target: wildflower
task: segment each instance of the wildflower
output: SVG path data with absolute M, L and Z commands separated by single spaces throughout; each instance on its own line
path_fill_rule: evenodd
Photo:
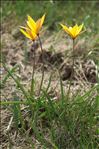
M 76 23 L 76 25 L 72 27 L 68 27 L 62 24 L 60 24 L 65 32 L 73 39 L 75 39 L 80 33 L 81 35 L 81 31 L 83 27 L 83 25 L 82 23 L 79 27 Z
M 45 13 L 42 17 L 35 22 L 28 14 L 27 18 L 28 16 L 27 23 L 27 27 L 23 27 L 22 25 L 20 31 L 28 38 L 34 41 L 34 39 L 35 41 L 38 35 L 39 35 L 40 29 L 41 29 L 44 22 L 45 17 Z
M 31 30 L 33 30 L 38 36 L 40 29 L 41 29 L 45 18 L 45 13 L 42 17 L 35 22 L 28 14 L 28 19 L 27 24 Z

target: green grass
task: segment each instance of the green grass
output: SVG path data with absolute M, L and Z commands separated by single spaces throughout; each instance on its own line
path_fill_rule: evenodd
M 99 93 L 98 94 L 99 88 L 99 84 L 93 87 L 88 91 L 84 93 L 84 95 L 77 94 L 74 98 L 73 96 L 72 99 L 68 99 L 68 97 L 63 91 L 61 81 L 60 84 L 62 94 L 61 98 L 58 101 L 52 100 L 52 96 L 51 98 L 46 91 L 46 89 L 43 89 L 41 94 L 38 98 L 38 101 L 35 96 L 27 91 L 21 84 L 17 78 L 15 77 L 14 72 L 13 70 L 8 70 L 8 69 L 4 63 L 3 65 L 5 69 L 8 73 L 5 77 L 3 82 L 6 83 L 8 76 L 9 76 L 13 78 L 16 84 L 16 88 L 19 88 L 20 90 L 24 96 L 24 100 L 19 97 L 15 96 L 13 96 L 13 101 L 2 101 L 1 104 L 3 106 L 10 107 L 11 110 L 13 114 L 14 125 L 14 129 L 21 133 L 22 136 L 25 137 L 24 134 L 27 136 L 28 143 L 30 143 L 31 142 L 31 148 L 33 148 L 33 146 L 32 142 L 30 140 L 32 139 L 32 135 L 36 137 L 34 138 L 39 141 L 44 148 L 67 149 L 73 148 L 76 149 L 98 149 L 98 137 L 97 139 L 98 131 L 98 123 Z M 28 113 L 26 118 L 24 115 L 21 109 L 22 109 L 22 105 L 24 105 L 24 110 Z M 32 129 L 32 133 L 31 135 L 27 134 L 28 129 Z M 96 92 L 96 96 L 94 96 L 95 91 Z M 28 125 L 27 122 L 27 118 L 28 116 Z

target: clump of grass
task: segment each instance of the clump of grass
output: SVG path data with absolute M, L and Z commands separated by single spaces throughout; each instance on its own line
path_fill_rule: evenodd
M 26 91 L 24 93 L 23 87 L 20 83 L 15 80 L 20 89 L 23 93 L 25 97 L 25 100 L 20 101 L 20 98 L 14 97 L 14 101 L 5 101 L 7 102 L 2 101 L 1 104 L 6 106 L 9 105 L 12 110 L 13 115 L 14 127 L 17 131 L 21 133 L 21 134 L 26 133 L 28 139 L 32 139 L 32 135 L 36 137 L 34 138 L 39 141 L 44 148 L 54 148 L 59 149 L 64 148 L 62 149 L 69 148 L 79 148 L 77 149 L 84 148 L 88 148 L 92 149 L 94 148 L 98 148 L 98 140 L 97 136 L 98 130 L 98 103 L 99 95 L 94 96 L 94 94 L 98 92 L 99 88 L 99 85 L 97 85 L 92 88 L 83 95 L 78 95 L 78 94 L 70 100 L 67 100 L 67 95 L 64 94 L 64 99 L 60 99 L 59 101 L 52 100 L 52 99 L 44 89 L 42 93 L 38 98 L 37 100 L 35 96 L 30 97 Z M 6 69 L 9 75 L 12 77 L 13 73 L 7 69 Z M 25 116 L 25 113 L 27 113 L 27 116 Z M 22 108 L 23 106 L 24 104 L 24 108 Z M 27 120 L 28 117 L 28 122 Z
M 84 95 L 77 94 L 75 97 L 69 97 L 68 94 L 65 94 L 63 88 L 61 80 L 60 81 L 61 92 L 60 94 L 62 95 L 58 101 L 51 99 L 53 98 L 49 95 L 47 91 L 49 89 L 43 89 L 42 87 L 42 92 L 40 92 L 40 96 L 36 97 L 34 93 L 35 93 L 35 84 L 34 82 L 34 87 L 32 89 L 32 94 L 28 91 L 24 87 L 19 80 L 14 74 L 14 68 L 10 71 L 4 63 L 3 66 L 7 72 L 8 73 L 4 79 L 2 80 L 5 84 L 10 75 L 15 82 L 16 83 L 16 87 L 20 89 L 24 97 L 24 99 L 19 98 L 15 94 L 13 97 L 14 101 L 2 101 L 1 104 L 7 108 L 7 105 L 11 110 L 13 115 L 12 116 L 11 120 L 8 125 L 8 128 L 6 132 L 7 133 L 10 146 L 12 145 L 10 135 L 11 128 L 10 128 L 13 124 L 13 128 L 14 130 L 15 128 L 16 134 L 20 133 L 22 137 L 24 133 L 27 137 L 27 143 L 31 144 L 31 148 L 35 148 L 35 146 L 32 141 L 32 136 L 40 143 L 43 148 L 49 148 L 61 149 L 69 148 L 67 149 L 74 148 L 78 148 L 79 149 L 84 148 L 88 148 L 93 149 L 98 148 L 98 140 L 97 136 L 98 130 L 98 104 L 99 96 L 98 92 L 99 88 L 99 84 L 95 86 L 88 91 L 84 93 Z M 49 85 L 50 83 L 51 79 L 50 81 L 49 79 Z

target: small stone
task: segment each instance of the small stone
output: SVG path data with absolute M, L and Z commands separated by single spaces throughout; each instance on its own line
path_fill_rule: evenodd
M 66 79 L 70 79 L 72 71 L 72 68 L 71 67 L 66 65 L 62 72 L 61 77 L 63 81 L 68 80 Z
M 4 72 L 4 68 L 2 66 L 0 69 L 0 74 L 1 76 Z

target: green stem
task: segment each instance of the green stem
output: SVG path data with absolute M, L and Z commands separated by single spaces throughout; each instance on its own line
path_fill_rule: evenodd
M 33 96 L 34 90 L 34 80 L 35 68 L 35 49 L 32 49 L 33 51 L 33 59 L 34 57 L 33 61 L 32 70 L 32 74 L 31 87 L 31 96 Z M 33 48 L 34 42 L 33 43 L 32 48 Z
M 43 51 L 42 44 L 39 34 L 38 37 L 39 41 L 42 54 L 42 61 L 43 65 L 42 72 L 42 76 L 40 85 L 39 92 L 39 96 L 42 88 L 44 77 L 44 66 L 43 55 Z
M 69 87 L 67 95 L 67 98 L 69 98 L 70 91 L 72 82 L 72 78 L 74 74 L 74 61 L 75 63 L 74 54 L 74 50 L 75 40 L 73 38 L 73 42 L 72 55 L 73 58 L 72 59 L 72 64 L 71 73 L 70 80 Z

